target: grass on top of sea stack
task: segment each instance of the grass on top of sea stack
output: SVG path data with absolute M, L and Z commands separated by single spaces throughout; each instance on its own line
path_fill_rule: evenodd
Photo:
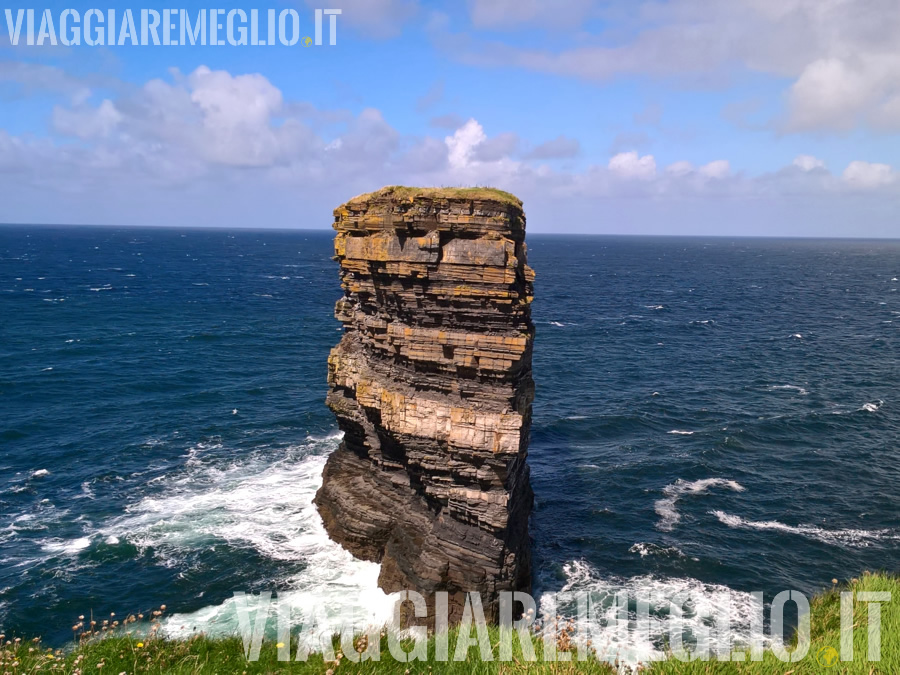
M 376 191 L 356 196 L 347 203 L 366 201 L 378 198 L 389 197 L 399 200 L 407 200 L 419 197 L 431 199 L 452 199 L 491 200 L 504 203 L 508 203 L 518 207 L 522 207 L 522 201 L 513 194 L 496 188 L 486 187 L 412 187 L 395 185 L 393 186 L 386 186 Z
M 367 673 L 419 674 L 582 673 L 609 675 L 616 671 L 606 663 L 597 661 L 543 662 L 543 640 L 537 636 L 532 637 L 537 662 L 527 662 L 515 633 L 512 642 L 512 661 L 498 662 L 500 637 L 498 627 L 487 628 L 495 661 L 481 662 L 477 647 L 470 647 L 466 661 L 435 662 L 435 638 L 428 639 L 429 662 L 400 663 L 391 657 L 385 636 L 381 636 L 381 661 L 353 663 L 336 649 L 336 661 L 325 661 L 321 655 L 311 654 L 306 661 L 278 662 L 278 644 L 265 640 L 258 661 L 247 662 L 240 637 L 212 638 L 199 634 L 184 640 L 168 640 L 156 637 L 163 607 L 148 614 L 149 622 L 131 615 L 120 623 L 112 618 L 102 622 L 79 621 L 72 629 L 88 634 L 66 649 L 53 650 L 42 646 L 39 639 L 25 640 L 0 635 L 0 674 L 53 673 L 64 675 L 143 673 L 157 674 L 292 673 Z M 738 663 L 711 661 L 682 662 L 671 656 L 668 660 L 651 664 L 639 672 L 649 675 L 698 675 L 702 674 L 807 675 L 894 675 L 900 672 L 900 577 L 880 573 L 864 575 L 844 586 L 835 586 L 811 600 L 811 645 L 806 657 L 797 663 L 782 662 L 771 652 L 766 652 L 761 662 Z M 892 593 L 892 601 L 881 605 L 881 661 L 868 662 L 867 605 L 858 601 L 854 608 L 854 661 L 822 666 L 816 656 L 826 649 L 840 650 L 840 591 Z M 454 655 L 458 631 L 450 630 L 449 655 Z M 557 645 L 564 650 L 569 642 L 561 629 Z

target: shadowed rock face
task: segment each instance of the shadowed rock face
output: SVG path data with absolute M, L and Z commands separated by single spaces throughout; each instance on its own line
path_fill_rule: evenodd
M 330 456 L 315 500 L 329 535 L 357 557 L 382 563 L 379 585 L 387 592 L 412 589 L 429 596 L 436 591 L 448 591 L 451 622 L 460 618 L 467 591 L 482 592 L 487 618 L 497 620 L 499 591 L 530 590 L 531 573 L 528 522 L 533 500 L 526 460 L 534 389 L 531 364 L 534 329 L 530 316 L 534 272 L 526 265 L 525 220 L 520 201 L 497 190 L 386 189 L 356 198 L 335 210 L 335 249 L 345 296 L 335 306 L 346 332 L 329 357 L 327 402 L 345 435 L 341 447 Z

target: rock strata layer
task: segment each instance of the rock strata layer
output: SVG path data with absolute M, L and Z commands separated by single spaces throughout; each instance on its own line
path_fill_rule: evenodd
M 328 459 L 315 501 L 330 536 L 359 558 L 382 563 L 379 584 L 386 592 L 415 589 L 426 596 L 433 623 L 433 592 L 448 591 L 450 622 L 460 619 L 467 591 L 482 592 L 487 619 L 497 621 L 499 591 L 530 590 L 531 573 L 528 522 L 533 500 L 526 460 L 534 389 L 531 364 L 534 329 L 530 316 L 534 274 L 526 262 L 525 219 L 520 200 L 498 190 L 387 188 L 355 198 L 335 210 L 335 248 L 344 294 L 335 307 L 346 332 L 328 358 L 328 403 L 345 435 L 341 445 Z

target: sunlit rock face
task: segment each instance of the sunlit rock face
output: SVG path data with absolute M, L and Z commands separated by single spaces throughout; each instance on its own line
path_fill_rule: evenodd
M 467 591 L 482 592 L 487 618 L 497 620 L 499 591 L 530 590 L 531 573 L 528 525 L 533 499 L 526 462 L 534 387 L 531 368 L 534 330 L 530 315 L 534 274 L 526 262 L 525 219 L 520 200 L 499 190 L 386 188 L 351 200 L 335 210 L 335 249 L 344 295 L 336 304 L 336 315 L 346 328 L 342 339 L 329 355 L 327 401 L 345 435 L 341 447 L 329 457 L 315 502 L 331 537 L 358 557 L 382 563 L 379 585 L 387 592 L 415 589 L 427 596 L 431 622 L 435 608 L 429 598 L 436 591 L 448 591 L 450 622 L 460 618 Z

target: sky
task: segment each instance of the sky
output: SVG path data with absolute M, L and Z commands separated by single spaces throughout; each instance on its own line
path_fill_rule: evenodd
M 0 1 L 0 223 L 329 228 L 334 208 L 353 196 L 391 184 L 431 186 L 495 186 L 517 194 L 524 202 L 530 232 L 757 236 L 900 237 L 900 3 L 895 0 L 461 0 L 269 0 L 270 4 L 220 3 L 223 10 L 297 10 L 300 33 L 313 36 L 315 8 L 338 9 L 335 46 L 329 44 L 326 18 L 323 45 L 113 46 L 15 44 Z M 62 10 L 157 9 L 201 10 L 201 4 L 78 3 L 70 1 L 16 5 L 59 20 Z

